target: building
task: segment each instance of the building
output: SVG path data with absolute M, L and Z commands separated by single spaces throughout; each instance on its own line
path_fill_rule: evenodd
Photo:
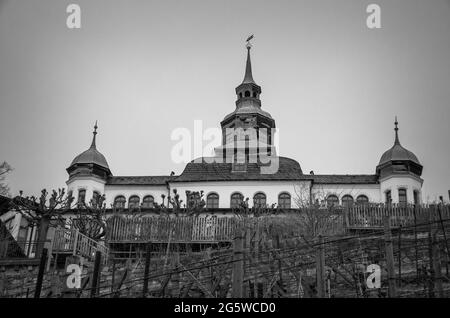
M 423 182 L 421 176 L 423 167 L 415 155 L 400 144 L 397 118 L 395 122 L 395 137 L 393 146 L 382 155 L 374 174 L 352 175 L 326 175 L 304 174 L 298 161 L 294 159 L 278 156 L 273 142 L 275 121 L 268 112 L 263 110 L 260 96 L 263 90 L 253 79 L 250 53 L 252 45 L 248 44 L 244 81 L 234 89 L 237 97 L 235 110 L 227 115 L 220 123 L 223 135 L 221 147 L 216 148 L 215 157 L 207 158 L 199 158 L 187 164 L 181 175 L 153 176 L 127 176 L 113 175 L 104 155 L 98 151 L 96 143 L 97 124 L 94 129 L 92 143 L 88 150 L 75 157 L 67 170 L 69 177 L 67 183 L 68 190 L 77 200 L 87 202 L 99 195 L 105 194 L 107 207 L 114 206 L 126 208 L 140 206 L 149 208 L 156 202 L 161 203 L 162 195 L 167 196 L 174 188 L 182 195 L 187 191 L 204 191 L 207 207 L 216 208 L 229 208 L 237 206 L 244 199 L 249 197 L 249 206 L 263 206 L 275 204 L 283 208 L 295 208 L 305 203 L 314 202 L 322 202 L 346 205 L 355 203 L 362 204 L 369 202 L 378 203 L 421 203 L 421 190 Z M 228 134 L 229 130 L 240 133 Z M 269 158 L 270 164 L 263 160 Z M 275 169 L 271 164 L 276 161 Z

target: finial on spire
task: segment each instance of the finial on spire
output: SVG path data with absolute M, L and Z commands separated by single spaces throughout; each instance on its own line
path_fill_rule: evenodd
M 394 127 L 395 133 L 395 144 L 400 144 L 398 134 L 399 127 L 398 129 L 398 123 L 397 116 L 395 116 L 395 129 Z
M 250 54 L 250 50 L 252 46 L 250 42 L 254 37 L 254 35 L 252 35 L 248 37 L 246 41 L 248 43 L 246 44 L 247 50 L 247 56 L 246 69 L 244 78 L 243 83 L 255 83 L 252 76 L 252 71 Z
M 93 137 L 93 139 L 91 144 L 91 148 L 96 148 L 96 138 L 98 125 L 97 124 L 97 119 L 94 126 Z

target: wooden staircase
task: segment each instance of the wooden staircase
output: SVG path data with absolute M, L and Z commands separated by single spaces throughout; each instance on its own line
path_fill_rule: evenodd
M 106 262 L 109 252 L 109 248 L 105 246 L 103 242 L 98 242 L 79 232 L 78 230 L 74 229 L 56 228 L 52 242 L 52 254 L 57 255 L 55 254 L 72 255 L 77 255 L 83 257 L 89 261 L 93 261 L 95 257 L 96 252 L 99 251 L 101 252 L 103 262 Z

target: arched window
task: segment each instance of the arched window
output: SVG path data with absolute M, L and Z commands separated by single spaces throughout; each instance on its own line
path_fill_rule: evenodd
M 245 91 L 245 97 L 250 97 L 251 95 L 250 91 Z
M 255 208 L 261 208 L 266 207 L 266 195 L 263 193 L 259 192 L 254 195 L 253 202 Z
M 255 92 L 253 92 L 253 97 L 256 98 L 257 98 L 257 93 Z
M 79 190 L 78 191 L 78 203 L 80 204 L 85 203 L 86 191 L 85 189 L 81 189 Z
M 120 209 L 126 208 L 125 207 L 126 200 L 124 196 L 117 196 L 114 201 L 114 207 Z
M 134 208 L 138 208 L 139 207 L 140 199 L 138 196 L 131 196 L 128 201 L 128 208 L 130 209 Z
M 243 92 L 239 93 L 239 98 L 242 98 L 243 97 L 242 93 Z
M 359 195 L 356 200 L 356 203 L 359 205 L 368 205 L 369 201 L 368 197 L 365 195 Z
M 207 208 L 219 208 L 219 195 L 215 193 L 209 193 L 207 197 Z
M 349 208 L 353 206 L 354 201 L 352 196 L 350 195 L 344 195 L 342 198 L 342 205 L 345 207 L 349 207 Z
M 392 202 L 392 198 L 390 189 L 389 191 L 388 189 L 385 193 L 385 203 L 387 204 L 391 204 Z
M 284 209 L 290 209 L 291 207 L 291 197 L 289 193 L 285 192 L 280 194 L 279 193 L 278 200 L 278 207 Z
M 337 196 L 335 195 L 329 195 L 327 198 L 327 206 L 329 207 L 333 207 L 339 205 L 339 200 Z
M 142 207 L 145 208 L 153 208 L 154 206 L 154 197 L 150 195 L 143 197 L 143 202 Z
M 236 192 L 231 195 L 230 206 L 230 208 L 238 208 L 243 201 L 244 198 L 242 194 Z
M 399 200 L 399 204 L 403 206 L 405 206 L 407 203 L 407 193 L 406 189 L 402 188 L 401 187 L 398 191 Z

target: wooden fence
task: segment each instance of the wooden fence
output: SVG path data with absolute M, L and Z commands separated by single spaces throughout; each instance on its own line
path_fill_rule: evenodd
M 115 215 L 107 219 L 107 240 L 117 242 L 192 242 L 196 243 L 211 242 L 232 241 L 234 237 L 235 229 L 239 222 L 236 218 L 230 217 L 205 216 L 195 217 L 163 217 L 159 216 L 137 217 L 128 217 Z
M 346 222 L 346 227 L 349 229 L 360 229 L 383 228 L 383 220 L 385 216 L 389 216 L 390 220 L 390 226 L 394 228 L 401 226 L 411 226 L 415 224 L 422 224 L 424 223 L 443 220 L 450 219 L 450 205 L 410 205 L 392 204 L 390 205 L 370 205 L 354 206 L 344 211 Z
M 390 216 L 390 226 L 393 228 L 435 221 L 450 219 L 450 206 L 406 206 L 393 204 L 388 206 L 373 205 L 359 206 L 328 212 L 320 210 L 297 211 L 284 214 L 261 217 L 252 217 L 220 216 L 213 215 L 207 216 L 148 216 L 114 215 L 107 219 L 107 241 L 119 243 L 158 242 L 165 243 L 169 242 L 198 243 L 231 242 L 235 237 L 237 227 L 251 227 L 257 225 L 261 227 L 281 228 L 280 236 L 285 232 L 297 235 L 315 236 L 319 235 L 328 236 L 344 234 L 349 230 L 368 229 L 382 229 L 384 216 Z

